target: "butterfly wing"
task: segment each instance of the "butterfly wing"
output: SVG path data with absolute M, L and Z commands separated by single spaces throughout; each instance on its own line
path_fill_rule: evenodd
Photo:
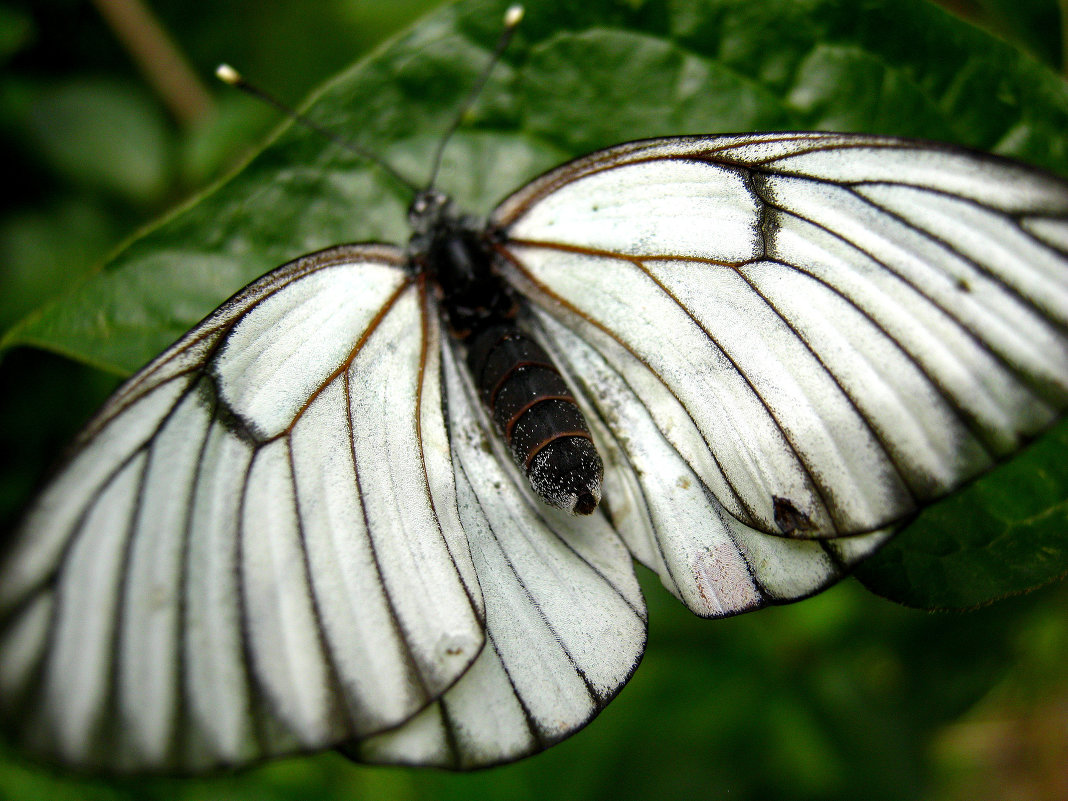
M 1060 180 L 1002 159 L 900 139 L 830 134 L 760 134 L 650 140 L 595 153 L 548 173 L 507 199 L 493 215 L 507 278 L 538 305 L 533 313 L 548 347 L 580 389 L 607 445 L 605 504 L 632 551 L 698 614 L 724 614 L 812 593 L 868 553 L 920 508 L 984 471 L 1055 421 L 1068 403 L 1068 187 Z
M 86 430 L 69 461 L 31 508 L 3 565 L 0 593 L 0 700 L 5 715 L 38 751 L 70 765 L 116 769 L 184 771 L 246 762 L 282 752 L 320 748 L 396 726 L 438 697 L 466 671 L 484 644 L 484 606 L 457 506 L 441 385 L 441 332 L 422 283 L 402 269 L 403 254 L 392 247 L 342 246 L 305 257 L 269 274 L 236 296 L 121 388 Z
M 4 714 L 47 754 L 80 767 L 188 770 L 339 744 L 358 759 L 467 768 L 515 759 L 562 739 L 595 715 L 631 675 L 644 644 L 646 618 L 625 545 L 699 615 L 727 614 L 816 592 L 877 546 L 919 507 L 977 474 L 1054 420 L 1066 404 L 1065 281 L 1068 193 L 1061 182 L 998 160 L 899 140 L 825 135 L 759 135 L 634 143 L 587 157 L 546 175 L 506 202 L 495 215 L 508 277 L 538 303 L 526 320 L 570 379 L 605 458 L 606 517 L 569 518 L 533 501 L 489 426 L 452 342 L 442 336 L 424 281 L 402 270 L 399 250 L 370 246 L 336 247 L 286 266 L 250 286 L 124 386 L 89 427 L 71 458 L 30 512 L 4 564 L 0 599 L 0 694 Z
M 456 769 L 468 769 L 511 761 L 545 749 L 585 725 L 618 693 L 639 663 L 645 644 L 646 614 L 630 554 L 602 514 L 579 518 L 549 507 L 535 498 L 489 423 L 459 354 L 450 350 L 445 357 L 449 425 L 461 515 L 486 601 L 487 644 L 470 670 L 436 702 L 400 728 L 351 745 L 345 751 L 355 759 L 375 763 L 431 765 Z
M 855 537 L 821 540 L 769 536 L 734 518 L 661 432 L 648 409 L 622 376 L 596 349 L 544 312 L 535 312 L 535 321 L 546 342 L 560 349 L 552 353 L 557 362 L 568 366 L 568 380 L 591 413 L 587 414 L 605 464 L 604 499 L 609 516 L 636 558 L 659 574 L 667 588 L 698 615 L 714 618 L 813 595 L 843 576 L 849 565 L 871 553 L 890 536 L 890 529 Z

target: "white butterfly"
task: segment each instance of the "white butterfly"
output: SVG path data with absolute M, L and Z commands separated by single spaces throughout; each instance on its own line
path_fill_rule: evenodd
M 982 472 L 1057 420 L 1068 404 L 1068 186 L 1057 178 L 1001 159 L 928 143 L 872 136 L 775 133 L 647 140 L 596 152 L 551 171 L 508 198 L 474 231 L 498 274 L 521 298 L 517 320 L 564 374 L 603 461 L 603 496 L 594 514 L 574 517 L 539 500 L 508 452 L 443 315 L 441 281 L 419 232 L 408 249 L 376 244 L 336 246 L 283 265 L 240 292 L 119 389 L 81 436 L 68 463 L 33 504 L 0 571 L 0 706 L 30 748 L 75 767 L 187 772 L 333 746 L 362 761 L 474 768 L 542 751 L 584 725 L 620 690 L 641 658 L 647 620 L 631 557 L 655 569 L 668 589 L 700 616 L 728 615 L 808 596 L 833 583 L 925 505 Z M 469 233 L 467 217 L 443 219 Z M 439 217 L 415 214 L 416 230 Z

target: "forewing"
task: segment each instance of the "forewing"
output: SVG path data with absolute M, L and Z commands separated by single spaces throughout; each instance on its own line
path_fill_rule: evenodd
M 0 702 L 8 722 L 31 748 L 46 756 L 83 769 L 185 771 L 247 762 L 282 752 L 322 748 L 398 725 L 439 696 L 465 672 L 484 644 L 484 608 L 457 509 L 442 400 L 439 326 L 422 284 L 402 269 L 403 255 L 392 247 L 342 246 L 302 258 L 249 286 L 121 388 L 87 429 L 71 457 L 29 511 L 0 572 Z
M 1004 160 L 936 145 L 887 138 L 817 134 L 767 134 L 643 141 L 596 153 L 544 175 L 501 205 L 492 221 L 501 231 L 501 265 L 509 280 L 537 304 L 530 320 L 578 393 L 606 466 L 603 505 L 635 556 L 658 572 L 667 587 L 700 615 L 730 614 L 815 593 L 872 551 L 923 506 L 981 473 L 1057 420 L 1068 402 L 1068 187 L 1058 179 Z
M 643 141 L 594 154 L 541 177 L 500 206 L 492 221 L 503 231 L 502 258 L 509 280 L 593 346 L 625 381 L 665 439 L 736 520 L 759 531 L 805 538 L 837 537 L 886 529 L 990 467 L 1058 419 L 1068 400 L 1068 185 L 1058 179 L 1001 159 L 908 140 L 828 134 L 766 134 Z
M 444 696 L 399 729 L 348 745 L 345 751 L 358 760 L 381 763 L 422 764 L 465 770 L 514 760 L 546 748 L 582 727 L 616 695 L 638 664 L 645 644 L 645 610 L 629 553 L 602 515 L 578 518 L 550 508 L 533 498 L 496 437 L 488 434 L 488 423 L 470 383 L 461 373 L 462 359 L 446 349 L 446 383 L 460 513 L 486 600 L 487 645 L 469 671 Z

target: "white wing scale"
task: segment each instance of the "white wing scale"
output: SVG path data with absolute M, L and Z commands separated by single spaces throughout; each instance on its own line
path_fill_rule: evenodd
M 121 389 L 92 425 L 81 447 L 29 514 L 4 567 L 0 671 L 6 715 L 20 714 L 45 753 L 72 765 L 183 771 L 246 762 L 276 753 L 327 746 L 399 724 L 450 687 L 477 655 L 484 641 L 482 600 L 455 504 L 453 469 L 440 455 L 421 456 L 425 445 L 447 441 L 439 375 L 440 331 L 419 284 L 406 275 L 398 250 L 379 247 L 340 247 L 300 260 L 265 277 L 227 304 Z M 278 312 L 315 326 L 294 337 L 278 326 Z
M 491 222 L 507 234 L 500 245 L 508 278 L 536 303 L 546 345 L 582 392 L 606 462 L 605 504 L 632 553 L 659 573 L 665 585 L 699 615 L 725 614 L 813 593 L 877 547 L 918 509 L 992 466 L 1061 416 L 1068 402 L 1068 187 L 1055 178 L 988 156 L 890 138 L 817 134 L 767 134 L 630 143 L 577 160 L 536 180 L 500 205 Z M 777 498 L 802 514 L 800 526 L 777 516 Z M 851 537 L 808 544 L 766 537 L 785 533 L 797 538 Z
M 487 604 L 487 646 L 466 675 L 438 701 L 400 728 L 352 746 L 348 753 L 362 761 L 470 768 L 510 761 L 546 748 L 586 724 L 620 690 L 638 664 L 645 644 L 645 610 L 627 549 L 601 515 L 578 519 L 533 500 L 497 438 L 487 439 L 488 424 L 474 388 L 460 374 L 461 357 L 447 350 L 445 376 L 453 459 L 458 464 L 457 485 L 460 511 Z
M 543 176 L 503 203 L 492 219 L 508 236 L 502 245 L 509 279 L 596 348 L 622 374 L 672 445 L 734 516 L 761 531 L 783 534 L 774 499 L 784 499 L 810 523 L 788 532 L 796 536 L 838 537 L 893 525 L 988 467 L 1056 420 L 1068 402 L 1067 269 L 1065 254 L 1051 246 L 1068 226 L 1068 189 L 1057 179 L 993 158 L 888 138 L 829 135 L 766 134 L 746 137 L 686 138 L 634 143 L 581 159 Z M 616 211 L 617 183 L 628 173 L 635 179 L 620 203 L 633 214 L 644 191 L 646 213 L 624 220 Z M 661 162 L 692 176 L 680 184 L 657 180 Z M 678 248 L 656 235 L 661 229 L 689 231 Z M 724 211 L 710 218 L 702 193 Z M 1028 233 L 1035 224 L 1045 232 L 1041 239 Z
M 660 575 L 666 587 L 697 614 L 707 618 L 729 615 L 812 595 L 842 577 L 847 567 L 870 554 L 889 537 L 890 530 L 849 538 L 853 547 L 847 558 L 825 542 L 774 537 L 745 525 L 730 513 L 659 430 L 649 410 L 642 404 L 621 373 L 612 368 L 602 355 L 544 311 L 535 308 L 533 322 L 556 361 L 566 370 L 570 386 L 578 392 L 587 418 L 593 428 L 605 466 L 604 504 L 611 522 L 637 559 Z

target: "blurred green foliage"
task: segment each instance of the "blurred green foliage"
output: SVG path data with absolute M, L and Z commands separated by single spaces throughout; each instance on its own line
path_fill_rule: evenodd
M 333 754 L 285 761 L 233 776 L 191 780 L 106 781 L 61 775 L 0 752 L 0 799 L 23 799 L 572 798 L 732 797 L 741 799 L 1060 798 L 1068 796 L 1064 766 L 1068 761 L 1068 590 L 1059 584 L 966 614 L 929 615 L 888 604 L 849 582 L 804 603 L 719 622 L 697 621 L 645 574 L 651 640 L 645 661 L 621 696 L 586 730 L 534 760 L 472 775 L 358 767 Z M 518 183 L 569 155 L 638 136 L 711 130 L 812 127 L 934 136 L 1014 154 L 1062 171 L 1067 169 L 1063 87 L 1041 76 L 1024 91 L 997 76 L 1003 71 L 1060 69 L 1055 1 L 958 3 L 973 19 L 1045 62 L 1014 61 L 957 22 L 913 3 L 773 3 L 700 3 L 597 3 L 542 16 L 533 2 L 515 49 L 450 155 L 449 188 L 478 212 Z M 0 136 L 9 155 L 8 187 L 0 212 L 0 324 L 5 330 L 92 271 L 121 240 L 224 173 L 277 124 L 272 112 L 209 82 L 215 112 L 181 124 L 136 70 L 119 41 L 90 5 L 69 0 L 0 0 Z M 95 352 L 74 338 L 52 348 L 116 370 L 135 366 L 250 278 L 289 257 L 336 240 L 403 236 L 403 200 L 380 177 L 292 130 L 223 191 L 152 233 L 183 245 L 165 266 L 168 285 L 146 281 L 139 291 L 160 300 L 131 325 L 82 314 L 77 324 L 123 340 L 121 349 Z M 229 61 L 291 102 L 436 3 L 425 2 L 258 3 L 230 0 L 197 6 L 160 0 L 152 8 L 205 84 L 218 61 Z M 108 374 L 21 348 L 0 362 L 0 514 L 9 522 L 51 461 L 115 382 Z M 398 73 L 374 74 L 341 103 L 325 104 L 339 130 L 363 137 L 414 174 L 422 174 L 427 154 L 483 51 L 418 49 L 449 32 L 430 23 L 418 30 Z M 190 254 L 212 237 L 233 236 L 239 224 L 252 244 L 230 260 Z M 112 276 L 140 252 L 135 244 L 107 269 Z M 237 209 L 227 230 L 207 226 L 228 208 Z M 24 342 L 46 341 L 49 328 L 29 326 Z M 496 10 L 482 24 L 481 41 L 492 41 Z M 256 204 L 285 211 L 281 227 L 263 213 Z M 607 78 L 587 81 L 590 62 Z
M 1012 43 L 1053 67 L 1062 71 L 1065 65 L 1064 39 L 1065 29 L 1062 17 L 1064 4 L 1058 0 L 942 0 L 942 5 L 995 35 Z

